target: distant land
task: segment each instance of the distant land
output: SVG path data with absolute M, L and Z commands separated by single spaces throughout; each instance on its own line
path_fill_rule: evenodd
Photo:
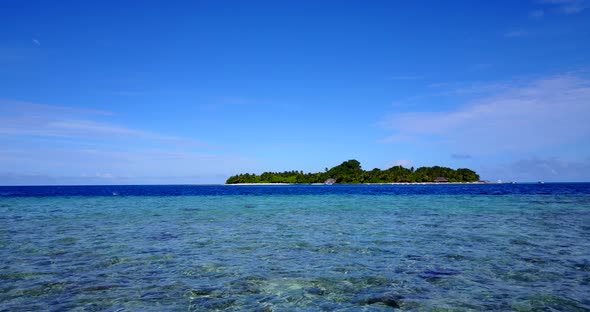
M 227 179 L 226 184 L 252 184 L 265 183 L 310 184 L 318 183 L 335 184 L 390 183 L 409 183 L 448 182 L 452 183 L 477 182 L 480 178 L 478 174 L 472 170 L 464 168 L 454 169 L 438 166 L 413 168 L 405 168 L 401 166 L 394 166 L 388 169 L 383 170 L 376 168 L 370 171 L 363 170 L 359 161 L 353 159 L 346 161 L 341 164 L 330 169 L 326 168 L 324 172 L 314 173 L 305 173 L 301 171 L 265 172 L 259 175 L 246 173 L 232 176 Z

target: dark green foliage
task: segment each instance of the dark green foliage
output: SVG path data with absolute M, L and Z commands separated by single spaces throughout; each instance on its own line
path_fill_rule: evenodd
M 336 179 L 337 183 L 351 184 L 366 183 L 385 183 L 404 182 L 409 183 L 432 182 L 439 177 L 444 177 L 450 182 L 474 182 L 479 180 L 479 175 L 470 169 L 461 168 L 456 170 L 450 168 L 437 166 L 431 167 L 421 167 L 415 170 L 413 167 L 409 169 L 399 166 L 395 166 L 385 170 L 381 170 L 377 168 L 370 171 L 364 171 L 357 160 L 348 160 L 337 166 L 330 169 L 326 168 L 325 172 L 317 173 L 303 173 L 303 171 L 265 172 L 260 175 L 252 174 L 241 174 L 229 177 L 225 184 L 248 183 L 296 183 L 300 184 L 321 183 L 331 178 Z
M 359 183 L 363 181 L 363 177 L 365 173 L 362 169 L 359 162 L 356 160 L 349 160 L 344 162 L 340 165 L 332 168 L 328 170 L 326 174 L 327 178 L 331 178 L 335 179 L 339 183 Z

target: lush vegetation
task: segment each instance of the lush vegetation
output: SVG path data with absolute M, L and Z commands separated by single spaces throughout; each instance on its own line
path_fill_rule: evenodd
M 450 182 L 474 182 L 479 180 L 479 175 L 472 170 L 463 168 L 454 170 L 450 168 L 437 166 L 431 167 L 421 167 L 415 170 L 413 167 L 409 169 L 399 166 L 395 166 L 385 170 L 375 168 L 369 172 L 362 169 L 360 163 L 356 160 L 348 160 L 337 166 L 320 173 L 305 173 L 301 171 L 269 172 L 265 172 L 259 175 L 253 174 L 239 174 L 231 177 L 225 182 L 228 184 L 245 183 L 299 183 L 303 184 L 314 183 L 323 183 L 329 179 L 335 179 L 337 183 L 353 184 L 364 183 L 381 183 L 404 182 L 410 183 L 433 182 L 440 177 L 447 179 Z

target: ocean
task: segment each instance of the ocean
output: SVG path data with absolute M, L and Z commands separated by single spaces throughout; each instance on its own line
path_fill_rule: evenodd
M 590 184 L 578 183 L 548 184 L 430 185 L 244 186 L 76 186 L 0 187 L 0 311 L 404 311 L 590 311 Z

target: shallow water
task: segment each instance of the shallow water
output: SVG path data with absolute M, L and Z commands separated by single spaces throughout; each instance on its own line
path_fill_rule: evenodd
M 527 190 L 510 191 L 500 188 L 500 195 L 495 195 L 483 186 L 465 191 L 449 186 L 400 186 L 358 187 L 204 187 L 196 194 L 187 195 L 176 188 L 172 197 L 158 187 L 130 187 L 96 187 L 110 196 L 96 196 L 81 192 L 53 190 L 41 196 L 36 189 L 0 188 L 4 195 L 0 197 L 0 310 L 13 311 L 41 310 L 110 311 L 206 311 L 210 310 L 245 311 L 389 311 L 395 309 L 414 311 L 479 311 L 483 310 L 552 311 L 590 311 L 590 185 L 581 185 L 532 186 Z

